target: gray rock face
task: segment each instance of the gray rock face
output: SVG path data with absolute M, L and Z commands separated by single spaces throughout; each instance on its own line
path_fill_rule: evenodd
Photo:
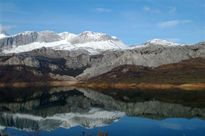
M 84 50 L 78 50 L 68 51 L 58 50 L 54 50 L 50 48 L 42 48 L 40 49 L 34 50 L 30 52 L 22 53 L 17 54 L 17 56 L 19 56 L 23 55 L 27 57 L 29 56 L 36 57 L 34 58 L 41 56 L 41 57 L 50 58 L 64 59 L 65 60 L 65 64 L 67 68 L 74 68 L 72 69 L 81 68 L 90 65 L 90 57 L 88 51 Z
M 0 39 L 0 46 L 1 50 L 5 49 L 9 49 L 13 47 L 20 46 L 18 45 L 23 45 L 35 42 L 51 42 L 56 41 L 61 39 L 61 37 L 55 33 L 50 31 L 45 31 L 41 32 L 27 32 L 21 33 L 11 36 Z
M 59 35 L 54 32 L 50 31 L 41 31 L 43 32 L 38 32 L 38 34 L 37 41 L 40 42 L 52 42 L 60 40 L 61 38 Z
M 14 45 L 19 46 L 17 45 L 27 44 L 31 43 L 37 40 L 38 34 L 37 32 L 29 32 L 28 34 L 24 33 L 26 34 L 18 34 L 14 36 L 8 37 L 6 37 L 0 40 L 0 47 L 1 49 L 5 49 L 12 48 Z
M 39 70 L 39 73 L 50 73 L 50 76 L 55 79 L 60 80 L 60 79 L 64 80 L 71 79 L 76 80 L 73 78 L 83 72 L 83 70 L 90 66 L 90 57 L 87 51 L 82 50 L 72 51 L 56 51 L 52 49 L 48 48 L 44 48 L 40 49 L 29 52 L 17 54 L 13 54 L 0 56 L 0 65 L 9 66 L 15 65 L 16 66 L 21 65 L 31 67 L 36 69 Z M 72 76 L 74 77 L 70 77 L 71 76 Z

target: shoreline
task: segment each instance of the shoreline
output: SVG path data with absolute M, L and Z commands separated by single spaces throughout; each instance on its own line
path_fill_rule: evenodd
M 102 83 L 79 83 L 81 84 L 75 83 L 77 84 L 72 84 L 72 86 L 86 87 L 89 88 L 100 88 L 104 89 L 108 88 L 123 89 L 137 89 L 135 88 L 151 90 L 154 89 L 162 89 L 160 90 L 169 89 L 174 89 L 191 90 L 196 90 L 205 91 L 205 83 L 193 83 L 177 84 L 165 84 L 149 83 L 116 83 L 112 84 Z
M 175 84 L 170 84 L 148 83 L 110 83 L 112 84 L 104 83 L 85 83 L 65 81 L 51 81 L 49 82 L 34 82 L 30 83 L 26 82 L 5 83 L 0 83 L 0 88 L 7 87 L 20 87 L 39 86 L 48 86 L 53 87 L 62 86 L 79 87 L 83 87 L 97 89 L 101 88 L 102 89 L 114 88 L 117 89 L 138 89 L 136 88 L 143 89 L 151 90 L 154 89 L 173 89 L 192 90 L 196 90 L 205 91 L 205 83 L 193 83 Z

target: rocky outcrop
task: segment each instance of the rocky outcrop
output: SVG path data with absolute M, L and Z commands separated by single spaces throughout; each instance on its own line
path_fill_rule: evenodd
M 46 75 L 46 74 L 52 78 L 58 80 L 66 80 L 75 79 L 73 78 L 83 72 L 86 68 L 90 66 L 90 56 L 89 56 L 87 51 L 82 50 L 67 52 L 69 51 L 56 51 L 52 49 L 47 48 L 43 48 L 41 49 L 40 49 L 29 52 L 17 54 L 4 55 L 0 56 L 0 65 L 4 66 L 5 67 L 20 67 L 18 66 L 24 67 L 28 67 L 31 72 L 34 73 L 40 73 Z
M 42 48 L 29 52 L 28 52 L 16 54 L 1 55 L 0 58 L 0 65 L 22 65 L 35 67 L 39 67 L 45 64 L 45 63 L 49 64 L 58 65 L 64 65 L 68 68 L 74 68 L 72 69 L 84 67 L 90 65 L 90 58 L 88 52 L 84 50 L 70 51 L 56 51 L 52 49 L 48 48 Z

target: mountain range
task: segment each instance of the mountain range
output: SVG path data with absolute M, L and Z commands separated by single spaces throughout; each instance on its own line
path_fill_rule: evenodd
M 126 49 L 127 47 L 122 41 L 117 38 L 116 37 L 101 33 L 97 33 L 88 31 L 86 31 L 78 35 L 66 32 L 61 33 L 57 34 L 57 33 L 51 31 L 47 31 L 37 32 L 28 31 L 26 32 L 25 32 L 10 36 L 7 36 L 3 34 L 0 35 L 0 43 L 2 51 L 2 53 L 8 54 L 9 53 L 16 53 L 25 52 L 44 47 L 50 48 L 56 50 L 74 50 L 83 49 L 87 50 L 90 54 L 96 54 L 100 52 L 101 51 L 107 50 Z
M 205 41 L 200 42 L 192 45 L 180 44 L 158 39 L 154 39 L 146 42 L 138 46 L 129 47 L 116 37 L 101 33 L 87 31 L 80 34 L 74 34 L 66 32 L 62 33 L 57 33 L 50 31 L 35 32 L 29 31 L 10 36 L 2 34 L 0 36 L 0 82 L 6 83 L 13 82 L 24 82 L 47 81 L 60 80 L 76 82 L 92 81 L 97 81 L 95 77 L 97 77 L 98 81 L 101 81 L 100 75 L 104 74 L 102 80 L 104 77 L 112 79 L 121 75 L 126 75 L 128 71 L 130 75 L 134 75 L 132 81 L 144 82 L 148 80 L 141 79 L 147 69 L 149 72 L 148 76 L 152 77 L 154 72 L 156 72 L 159 67 L 171 67 L 175 65 L 184 65 L 183 61 L 186 61 L 186 66 L 180 67 L 182 70 L 188 65 L 195 67 L 186 71 L 189 73 L 184 73 L 180 75 L 180 79 L 184 78 L 186 74 L 189 74 L 192 79 L 188 80 L 180 80 L 175 82 L 167 78 L 177 77 L 176 74 L 180 74 L 179 67 L 173 68 L 171 74 L 169 69 L 167 70 L 169 74 L 161 74 L 160 80 L 165 79 L 174 83 L 205 82 L 205 76 L 193 76 L 198 71 L 202 72 L 205 71 L 203 64 L 205 57 Z M 114 72 L 115 74 L 111 76 L 106 76 L 104 75 L 120 66 L 121 72 Z M 148 81 L 151 82 L 159 82 L 155 78 L 154 81 Z M 129 69 L 133 67 L 134 71 Z

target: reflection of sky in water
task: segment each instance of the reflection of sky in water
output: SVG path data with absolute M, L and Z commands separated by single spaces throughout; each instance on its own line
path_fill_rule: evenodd
M 40 131 L 40 136 L 71 136 L 82 135 L 82 134 L 83 129 L 86 133 L 92 132 L 91 133 L 96 135 L 98 131 L 98 130 L 103 131 L 107 131 L 109 136 L 204 136 L 205 134 L 205 121 L 196 118 L 192 119 L 172 118 L 167 119 L 163 120 L 155 120 L 143 118 L 135 117 L 130 117 L 124 116 L 120 121 L 112 123 L 111 125 L 103 127 L 99 127 L 92 129 L 85 129 L 82 127 L 74 127 L 69 129 L 59 128 L 55 130 L 49 131 Z M 13 136 L 23 136 L 32 133 L 30 132 L 21 131 L 14 129 L 8 128 L 4 130 L 4 132 L 9 133 Z

